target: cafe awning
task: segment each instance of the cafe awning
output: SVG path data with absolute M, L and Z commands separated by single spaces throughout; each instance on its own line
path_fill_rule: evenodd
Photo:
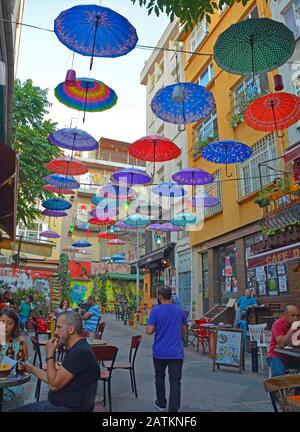
M 267 265 L 276 263 L 285 262 L 291 260 L 300 259 L 300 242 L 294 244 L 283 247 L 251 256 L 247 259 L 248 265 L 248 269 Z
M 298 158 L 300 158 L 300 141 L 288 147 L 284 155 L 284 159 L 285 163 L 290 162 Z

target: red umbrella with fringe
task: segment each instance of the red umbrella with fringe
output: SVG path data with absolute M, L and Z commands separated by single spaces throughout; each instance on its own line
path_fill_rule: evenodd
M 65 188 L 61 188 L 59 187 L 46 184 L 46 185 L 43 186 L 42 189 L 47 191 L 49 192 L 61 194 L 65 195 L 70 194 L 70 195 L 74 195 L 76 193 L 71 189 Z
M 50 161 L 47 165 L 47 169 L 52 172 L 55 173 L 62 174 L 79 176 L 80 175 L 85 174 L 89 171 L 87 166 L 79 160 L 75 158 L 68 156 L 64 156 L 57 158 Z

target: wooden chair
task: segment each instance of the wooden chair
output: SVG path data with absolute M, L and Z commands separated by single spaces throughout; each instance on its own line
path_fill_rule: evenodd
M 108 368 L 109 369 L 118 369 L 129 370 L 130 374 L 131 386 L 132 392 L 135 393 L 135 397 L 137 398 L 137 390 L 135 374 L 135 363 L 136 355 L 142 339 L 142 335 L 135 335 L 137 336 L 132 336 L 129 354 L 129 361 L 127 362 L 115 362 L 114 366 L 112 368 L 111 362 L 104 362 L 104 367 Z
M 101 370 L 99 380 L 103 382 L 103 405 L 106 406 L 106 382 L 108 386 L 109 409 L 110 413 L 112 409 L 111 394 L 111 379 L 112 373 L 114 366 L 116 357 L 118 352 L 118 348 L 114 346 L 106 345 L 102 345 L 100 346 L 91 346 L 91 348 L 95 354 L 96 358 L 99 363 L 101 362 L 102 366 L 104 366 L 104 362 L 110 362 L 111 366 L 109 369 Z
M 295 389 L 300 387 L 300 374 L 295 374 L 289 375 L 289 374 L 271 378 L 264 380 L 264 387 L 266 392 L 268 392 L 275 412 L 281 411 L 282 412 L 289 412 L 293 410 L 288 403 L 288 397 L 295 394 Z

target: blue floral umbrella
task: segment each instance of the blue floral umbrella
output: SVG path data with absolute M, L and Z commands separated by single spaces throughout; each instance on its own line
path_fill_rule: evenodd
M 54 22 L 54 31 L 61 42 L 70 49 L 82 55 L 91 57 L 90 70 L 92 67 L 93 61 L 93 57 L 116 57 L 125 55 L 136 46 L 138 39 L 135 29 L 126 18 L 110 9 L 105 7 L 94 5 L 79 5 L 61 12 Z
M 208 161 L 221 164 L 226 164 L 226 176 L 231 177 L 232 174 L 229 175 L 227 171 L 227 165 L 230 164 L 242 162 L 246 160 L 250 157 L 252 153 L 252 149 L 247 145 L 236 141 L 226 140 L 223 140 L 215 142 L 209 144 L 202 149 L 202 157 Z
M 80 188 L 80 183 L 72 176 L 68 176 L 60 174 L 53 174 L 49 175 L 44 178 L 45 182 L 53 186 L 64 188 L 76 189 Z
M 77 248 L 80 247 L 89 247 L 93 245 L 89 242 L 85 240 L 79 240 L 72 243 L 72 246 Z
M 210 115 L 215 108 L 215 101 L 212 93 L 204 87 L 197 84 L 186 82 L 181 82 L 179 83 L 171 84 L 159 90 L 155 95 L 151 103 L 151 107 L 156 116 L 167 122 L 177 124 L 183 124 L 192 123 L 204 119 Z
M 47 200 L 43 202 L 42 201 L 42 206 L 47 209 L 50 210 L 58 210 L 62 211 L 63 210 L 67 210 L 71 208 L 72 206 L 72 204 L 65 200 L 60 198 L 51 198 Z
M 74 151 L 90 151 L 98 149 L 98 143 L 91 135 L 84 131 L 80 129 L 72 128 L 62 128 L 64 129 L 57 130 L 51 133 L 48 137 L 49 142 L 54 145 L 62 148 Z

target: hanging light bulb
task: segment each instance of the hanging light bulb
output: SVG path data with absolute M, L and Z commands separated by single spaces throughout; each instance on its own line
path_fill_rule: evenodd
M 161 238 L 158 234 L 156 237 L 156 242 L 157 244 L 161 244 Z
M 73 233 L 71 236 L 72 241 L 73 239 L 74 241 L 76 237 Z
M 124 207 L 125 211 L 128 211 L 129 207 L 129 204 L 127 200 L 124 204 Z
M 183 86 L 177 85 L 176 85 L 173 90 L 172 97 L 173 102 L 183 102 L 184 100 L 184 90 Z
M 82 212 L 86 212 L 87 208 L 87 206 L 85 205 L 81 205 L 81 210 Z
M 69 232 L 72 233 L 74 232 L 75 228 L 72 224 L 69 229 Z

